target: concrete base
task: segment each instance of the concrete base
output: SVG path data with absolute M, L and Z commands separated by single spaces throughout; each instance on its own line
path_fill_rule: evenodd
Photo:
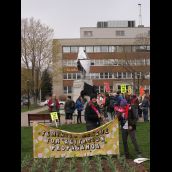
M 92 85 L 92 80 L 84 79 L 80 79 L 82 80 L 75 80 L 73 83 L 73 91 L 72 89 L 73 93 L 72 98 L 75 102 L 80 95 L 80 93 L 84 88 L 84 82 L 90 85 Z

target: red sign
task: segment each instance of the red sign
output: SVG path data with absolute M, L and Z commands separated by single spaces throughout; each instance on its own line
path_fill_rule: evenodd
M 143 96 L 145 92 L 144 89 L 144 87 L 140 87 L 139 93 L 140 91 L 140 96 Z
M 104 82 L 105 90 L 106 92 L 110 92 L 110 86 L 108 82 Z

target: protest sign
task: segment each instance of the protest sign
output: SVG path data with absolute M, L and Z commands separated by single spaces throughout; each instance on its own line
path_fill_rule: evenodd
M 110 155 L 119 154 L 119 128 L 118 119 L 116 118 L 112 121 L 108 122 L 105 124 L 97 128 L 90 131 L 80 133 L 70 132 L 58 129 L 34 122 L 33 125 L 33 154 L 34 158 L 48 158 L 53 157 L 57 158 L 64 157 L 79 157 L 99 155 Z

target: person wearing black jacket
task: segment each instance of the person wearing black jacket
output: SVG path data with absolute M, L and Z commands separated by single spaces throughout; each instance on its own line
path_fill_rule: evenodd
M 100 109 L 97 103 L 97 95 L 95 94 L 90 96 L 90 100 L 87 104 L 86 108 L 85 109 L 85 115 L 86 127 L 87 131 L 89 131 L 96 128 L 100 126 L 100 117 L 101 119 L 100 113 Z
M 137 117 L 136 117 L 132 107 L 130 106 L 129 105 L 128 112 L 127 116 L 126 117 L 124 113 L 120 113 L 118 114 L 118 118 L 120 122 L 121 126 L 122 138 L 124 149 L 124 153 L 127 159 L 128 158 L 130 157 L 129 153 L 128 144 L 128 135 L 130 135 L 131 140 L 137 154 L 137 158 L 141 158 L 142 157 L 141 152 L 138 145 L 136 138 L 136 127 Z

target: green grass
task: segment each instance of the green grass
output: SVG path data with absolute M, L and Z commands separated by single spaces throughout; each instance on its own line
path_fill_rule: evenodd
M 29 110 L 33 110 L 41 108 L 41 107 L 35 104 L 29 106 Z M 28 106 L 21 106 L 21 112 L 27 112 L 28 110 Z
M 137 128 L 136 135 L 138 144 L 142 153 L 143 157 L 150 158 L 150 123 L 148 122 L 146 123 L 139 123 L 137 124 Z M 26 154 L 33 156 L 33 152 L 32 151 L 33 149 L 32 144 L 33 146 L 32 137 L 32 127 L 21 127 L 21 159 L 23 159 Z M 85 124 L 72 124 L 70 125 L 63 125 L 59 127 L 60 129 L 73 132 L 82 132 L 86 131 L 86 129 Z M 130 154 L 131 154 L 134 159 L 136 155 L 136 154 L 133 146 L 129 137 L 129 142 L 128 142 Z M 121 131 L 120 134 L 120 142 L 119 140 L 120 146 L 120 154 L 122 155 L 124 154 L 122 141 L 121 138 Z M 143 163 L 149 170 L 150 162 L 150 161 L 147 161 Z

